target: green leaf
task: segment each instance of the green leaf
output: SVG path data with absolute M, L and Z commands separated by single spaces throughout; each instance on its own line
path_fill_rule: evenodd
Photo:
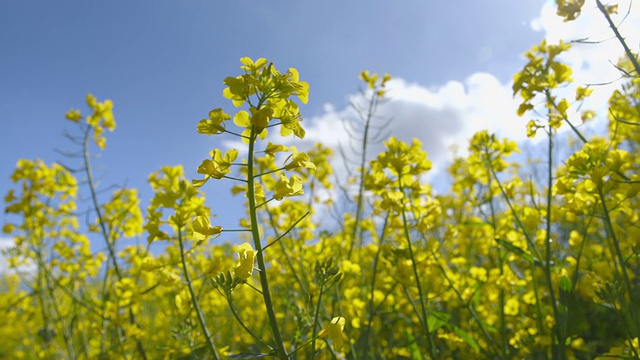
M 408 331 L 406 331 L 406 335 L 409 342 L 408 350 L 412 359 L 415 360 L 423 360 L 423 358 L 416 341 L 414 336 Z
M 475 350 L 480 352 L 480 347 L 479 345 L 472 336 L 461 329 L 455 326 L 454 331 L 454 332 Z
M 570 279 L 566 276 L 562 276 L 559 283 L 559 288 L 564 291 L 569 292 L 572 290 L 572 283 Z
M 559 301 L 560 303 L 558 307 L 559 312 L 557 322 L 559 327 L 561 339 L 567 338 L 569 322 L 575 321 L 571 319 L 573 314 L 569 312 L 569 305 L 571 301 L 572 295 L 572 283 L 570 279 L 566 276 L 561 276 L 559 283 Z
M 434 331 L 443 326 L 448 325 L 449 317 L 450 319 L 450 314 L 436 311 L 432 311 L 429 315 L 427 321 L 428 328 L 430 332 Z
M 496 238 L 495 240 L 499 245 L 503 247 L 507 250 L 519 256 L 532 264 L 536 264 L 537 262 L 533 257 L 533 256 L 527 253 L 522 249 L 514 245 L 509 242 Z

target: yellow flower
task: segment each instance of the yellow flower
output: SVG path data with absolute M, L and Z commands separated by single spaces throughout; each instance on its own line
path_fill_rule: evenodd
M 65 117 L 69 120 L 74 122 L 78 122 L 82 117 L 80 110 L 74 109 L 72 108 L 66 115 Z
M 192 182 L 194 187 L 200 187 L 206 183 L 209 178 L 219 179 L 223 178 L 227 174 L 231 172 L 231 168 L 233 161 L 235 161 L 238 155 L 238 150 L 234 149 L 230 149 L 223 155 L 219 149 L 215 149 L 210 152 L 211 160 L 206 159 L 197 167 L 197 173 L 206 175 L 205 179 L 201 180 L 194 179 Z
M 335 317 L 331 320 L 330 324 L 319 332 L 318 337 L 322 339 L 326 338 L 328 336 L 332 338 L 333 344 L 334 349 L 340 351 L 344 344 L 343 333 L 344 328 L 346 321 L 344 317 L 338 316 L 340 317 Z
M 305 168 L 315 170 L 315 165 L 310 160 L 309 155 L 303 152 L 298 153 L 296 147 L 291 147 L 291 154 L 287 160 L 292 160 L 284 166 L 285 170 L 292 170 L 300 168 Z
M 519 312 L 519 304 L 518 300 L 514 298 L 511 298 L 507 300 L 507 301 L 504 308 L 504 313 L 507 315 L 516 316 Z
M 301 195 L 303 194 L 302 180 L 297 175 L 293 175 L 290 179 L 287 179 L 286 175 L 280 173 L 280 180 L 276 184 L 274 193 L 273 197 L 279 201 L 286 197 Z
M 206 216 L 199 216 L 194 219 L 192 224 L 193 232 L 192 236 L 194 239 L 199 241 L 208 239 L 211 236 L 220 234 L 223 229 L 219 226 L 211 226 L 210 219 Z
M 558 4 L 557 15 L 564 18 L 564 22 L 575 20 L 580 14 L 583 6 L 585 2 L 584 0 L 556 0 L 557 6 Z
M 250 244 L 245 242 L 238 247 L 238 251 L 239 259 L 237 264 L 234 269 L 234 273 L 236 277 L 247 280 L 252 274 L 253 269 L 255 254 L 257 253 Z
M 225 131 L 225 122 L 231 118 L 229 114 L 225 113 L 220 107 L 209 112 L 209 119 L 204 119 L 199 122 L 197 126 L 197 131 L 202 134 L 209 135 L 219 134 Z

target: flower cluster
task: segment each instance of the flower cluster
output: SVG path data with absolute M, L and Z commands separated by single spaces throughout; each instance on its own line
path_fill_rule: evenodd
M 571 46 L 542 43 L 526 53 L 528 62 L 515 77 L 513 91 L 523 99 L 517 114 L 538 113 L 525 129 L 532 138 L 542 129 L 549 139 L 545 169 L 517 160 L 518 144 L 484 130 L 472 135 L 465 157 L 458 157 L 449 165 L 450 190 L 437 194 L 424 180 L 432 166 L 420 141 L 389 137 L 378 157 L 362 160 L 357 173 L 345 181 L 333 181 L 332 150 L 319 144 L 304 152 L 277 137 L 305 137 L 298 102 L 307 103 L 308 87 L 294 68 L 282 73 L 265 59 L 241 58 L 241 75 L 224 79 L 224 95 L 238 111 L 212 110 L 197 126 L 198 134 L 237 137 L 245 148 L 212 150 L 196 169 L 200 179 L 187 180 L 181 166 L 163 167 L 148 177 L 153 193 L 145 209 L 135 189 L 119 188 L 106 195 L 93 179 L 91 156 L 83 157 L 83 182 L 62 165 L 20 159 L 11 177 L 13 187 L 4 198 L 7 221 L 1 230 L 14 241 L 4 252 L 11 270 L 0 277 L 0 308 L 5 318 L 0 324 L 0 357 L 21 359 L 80 358 L 277 358 L 281 359 L 458 358 L 512 359 L 640 358 L 640 289 L 640 200 L 639 84 L 637 59 L 628 57 L 620 61 L 624 84 L 610 96 L 607 134 L 587 138 L 572 124 L 573 108 L 592 93 L 589 87 L 576 86 L 574 96 L 560 97 L 558 89 L 570 85 L 572 69 L 558 59 Z M 116 128 L 110 100 L 99 102 L 89 94 L 86 100 L 92 114 L 85 118 L 73 108 L 66 117 L 80 128 L 80 154 L 105 147 L 104 131 Z M 246 215 L 234 229 L 216 225 L 214 211 L 224 211 L 223 204 L 206 204 L 204 188 L 222 180 L 233 182 L 232 193 L 244 195 Z M 385 96 L 390 76 L 361 72 L 367 90 L 362 94 L 374 110 Z M 553 153 L 557 130 L 567 123 L 581 140 L 560 163 Z M 579 16 L 585 1 L 558 0 L 558 14 L 568 22 Z M 582 121 L 596 117 L 595 112 L 581 111 Z M 616 9 L 602 6 L 608 20 Z M 369 128 L 373 112 L 359 125 Z M 359 138 L 365 151 L 370 137 Z M 348 200 L 334 195 L 342 189 Z M 535 111 L 543 103 L 547 113 Z

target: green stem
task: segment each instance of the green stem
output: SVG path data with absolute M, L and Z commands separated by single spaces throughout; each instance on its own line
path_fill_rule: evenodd
M 363 332 L 362 332 L 360 341 L 362 345 L 361 348 L 365 349 L 365 355 L 371 355 L 370 350 L 371 350 L 370 341 L 370 336 L 372 329 L 372 323 L 375 315 L 374 306 L 374 300 L 375 288 L 377 277 L 379 260 L 382 252 L 382 248 L 391 213 L 388 211 L 383 224 L 381 231 L 379 244 L 373 262 L 372 276 L 368 308 L 368 316 L 367 323 Z
M 276 225 L 274 221 L 273 217 L 270 211 L 269 212 L 267 208 L 267 211 L 269 215 L 270 222 L 277 238 L 263 247 L 263 251 L 267 249 L 270 246 L 277 242 L 278 242 L 292 231 L 297 225 L 300 222 L 307 216 L 308 216 L 310 212 L 308 211 L 298 219 L 281 235 L 279 235 L 276 229 Z M 292 266 L 291 271 L 295 271 Z M 283 250 L 284 252 L 284 247 Z
M 110 240 L 109 231 L 107 230 L 103 215 L 100 209 L 100 206 L 97 197 L 90 159 L 89 146 L 89 136 L 93 127 L 89 125 L 86 129 L 83 141 L 83 147 L 84 169 L 87 176 L 87 182 L 89 186 L 92 202 L 97 215 L 101 233 L 107 246 L 108 251 L 108 255 L 113 265 L 118 280 L 122 280 L 122 275 L 116 258 L 115 249 Z M 139 354 L 143 360 L 148 359 L 143 345 L 141 341 L 137 339 L 136 343 Z M 135 315 L 130 306 L 128 310 L 130 324 L 137 326 Z
M 553 358 L 565 359 L 565 351 L 565 335 L 561 330 L 561 326 L 560 321 L 566 321 L 566 319 L 561 319 L 558 307 L 556 301 L 554 287 L 551 276 L 551 217 L 551 209 L 553 193 L 553 135 L 554 129 L 549 125 L 548 134 L 548 166 L 547 170 L 548 174 L 547 193 L 546 229 L 545 246 L 545 256 L 544 271 L 556 323 L 555 327 L 558 344 L 558 354 L 556 355 L 553 347 L 552 352 Z
M 474 320 L 477 324 L 481 330 L 485 339 L 492 349 L 494 353 L 492 354 L 487 354 L 487 350 L 482 349 L 482 352 L 489 358 L 505 358 L 504 354 L 500 354 L 500 350 L 498 346 L 495 342 L 482 322 L 479 316 L 473 307 L 470 300 L 467 304 L 467 307 Z M 443 265 L 438 262 L 437 264 L 443 275 L 449 284 L 449 286 L 456 294 L 461 303 L 466 303 L 460 291 L 456 288 L 454 283 L 447 274 L 445 269 Z M 434 258 L 438 255 L 434 252 L 432 252 Z M 506 351 L 505 354 L 509 354 Z
M 250 330 L 242 320 L 237 313 L 233 304 L 232 297 L 232 293 L 228 293 L 224 296 L 227 300 L 230 309 L 233 315 L 238 322 L 244 330 L 248 333 L 255 339 L 262 344 L 266 346 L 270 350 L 274 350 L 259 337 Z
M 63 319 L 58 301 L 55 299 L 54 290 L 50 276 L 50 272 L 46 267 L 46 263 L 42 256 L 42 249 L 38 249 L 37 254 L 38 267 L 42 269 L 42 274 L 50 302 L 51 300 L 52 312 L 57 316 L 56 322 L 60 323 L 60 325 L 68 354 L 70 359 L 74 359 L 76 357 L 71 338 L 72 337 L 70 333 L 72 329 L 71 326 L 67 326 L 63 323 Z M 49 330 L 45 323 L 44 333 L 45 331 L 45 336 L 49 336 Z M 40 292 L 44 290 L 43 288 Z
M 608 23 L 615 35 L 618 40 L 623 47 L 626 55 L 632 63 L 636 71 L 637 76 L 640 76 L 640 65 L 637 59 L 627 45 L 626 42 L 618 30 L 617 26 L 613 22 L 609 14 L 600 0 L 596 0 L 598 8 L 602 13 L 605 17 Z
M 509 337 L 507 336 L 506 315 L 504 310 L 505 304 L 505 290 L 500 287 L 499 298 L 500 332 L 502 340 L 502 350 L 505 355 L 509 355 Z M 491 182 L 489 181 L 487 185 L 491 220 L 491 227 L 493 231 L 493 237 L 496 238 L 496 229 L 497 227 L 496 214 L 493 196 L 491 188 Z M 500 277 L 504 275 L 504 258 L 502 254 L 502 248 L 498 248 L 498 261 L 500 273 Z M 491 180 L 491 175 L 489 172 L 487 178 Z M 453 284 L 451 284 L 451 285 L 453 289 Z
M 304 294 L 308 294 L 308 290 L 307 288 L 298 275 L 298 272 L 295 268 L 292 260 L 284 245 L 280 240 L 290 232 L 297 224 L 300 221 L 310 213 L 308 212 L 295 223 L 293 224 L 291 228 L 281 235 L 278 234 L 277 227 L 273 215 L 268 207 L 266 208 L 270 224 L 275 233 L 277 237 L 274 241 L 266 245 L 263 249 L 264 250 L 278 241 L 282 252 L 287 262 L 287 265 L 292 274 L 299 285 Z
M 530 250 L 532 251 L 536 259 L 541 259 L 540 255 L 536 248 L 532 238 L 527 231 L 522 221 L 518 215 L 512 203 L 507 195 L 505 190 L 496 173 L 490 160 L 487 159 L 486 163 L 490 170 L 493 176 L 497 183 L 502 195 L 506 202 L 519 228 L 522 230 Z
M 369 103 L 365 120 L 364 136 L 363 137 L 359 172 L 359 186 L 357 198 L 357 204 L 355 222 L 351 235 L 351 240 L 347 256 L 347 259 L 350 259 L 357 238 L 359 246 L 362 240 L 359 232 L 360 220 L 362 216 L 364 205 L 364 182 L 366 158 L 366 153 L 368 142 L 369 132 L 374 111 L 377 104 L 377 96 L 374 91 Z
M 283 167 L 277 169 L 268 171 L 255 175 L 255 178 L 257 178 L 270 174 L 281 171 L 285 170 L 285 168 Z
M 180 226 L 178 228 L 178 240 L 180 249 L 181 265 L 182 263 L 183 273 L 189 290 L 193 305 L 195 310 L 202 330 L 206 340 L 209 348 L 214 359 L 218 360 L 219 358 L 217 351 L 213 342 L 209 331 L 205 321 L 203 313 L 200 308 L 190 276 L 187 265 L 185 255 L 183 242 L 182 235 L 182 230 Z
M 308 339 L 307 341 L 298 346 L 293 350 L 292 351 L 289 355 L 293 355 L 295 353 L 299 351 L 310 344 L 311 344 L 314 339 Z
M 252 127 L 249 145 L 247 164 L 247 177 L 248 181 L 247 185 L 249 205 L 249 210 L 251 222 L 251 230 L 254 246 L 257 252 L 257 259 L 259 271 L 259 276 L 261 284 L 263 297 L 278 357 L 281 359 L 287 359 L 288 357 L 283 343 L 278 325 L 273 303 L 271 297 L 267 276 L 266 265 L 262 248 L 258 226 L 257 209 L 255 198 L 254 167 L 254 149 L 256 138 L 255 128 Z
M 271 198 L 257 205 L 256 208 L 259 208 L 267 204 L 275 199 L 274 197 Z
M 506 192 L 495 171 L 491 162 L 490 158 L 486 157 L 485 162 L 497 184 L 505 201 L 507 204 L 519 228 L 522 230 L 527 242 L 530 251 L 532 251 L 536 259 L 537 260 L 541 259 L 540 255 L 532 239 L 528 233 L 522 221 L 518 215 Z M 534 290 L 536 297 L 536 305 L 538 313 L 538 319 L 539 327 L 543 329 L 541 321 L 542 315 L 540 305 L 539 293 L 537 289 L 537 284 L 535 281 L 535 267 L 531 270 L 534 278 Z M 546 351 L 545 354 L 546 357 Z
M 314 316 L 312 330 L 312 336 L 311 353 L 310 357 L 312 360 L 315 359 L 316 347 L 317 330 L 319 314 L 320 309 L 322 302 L 322 298 L 324 290 L 325 280 L 323 277 L 320 290 Z
M 432 337 L 432 334 L 428 327 L 428 320 L 426 307 L 419 275 L 417 267 L 417 264 L 413 250 L 406 213 L 404 196 L 402 202 L 402 217 L 405 239 L 406 237 L 410 257 L 412 262 L 412 267 L 418 292 L 419 300 L 421 308 L 422 317 L 426 334 L 429 352 L 432 360 L 437 359 L 436 352 Z M 402 175 L 398 174 L 398 189 L 405 195 L 404 187 L 402 181 Z
M 637 302 L 633 301 L 633 290 L 627 270 L 626 261 L 621 250 L 619 241 L 615 233 L 602 188 L 602 184 L 598 186 L 598 191 L 604 214 L 604 221 L 606 230 L 613 243 L 615 251 L 615 255 L 618 259 L 622 272 L 627 295 L 631 301 L 630 303 L 627 302 L 624 296 L 621 297 L 624 307 L 628 307 L 629 314 L 631 318 L 630 324 L 632 327 L 632 337 L 637 337 L 638 335 L 640 325 L 638 323 L 638 319 L 635 306 L 637 306 Z
M 237 178 L 229 176 L 225 176 L 227 175 L 223 176 L 223 178 L 236 181 L 241 182 L 247 182 L 243 179 Z

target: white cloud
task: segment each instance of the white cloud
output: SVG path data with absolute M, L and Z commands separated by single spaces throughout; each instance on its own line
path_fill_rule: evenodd
M 0 276 L 4 274 L 13 274 L 17 271 L 23 274 L 33 273 L 35 270 L 35 265 L 22 265 L 15 269 L 10 269 L 8 264 L 7 257 L 3 252 L 9 249 L 14 246 L 14 240 L 10 238 L 0 237 Z
M 588 1 L 584 6 L 578 20 L 565 22 L 555 14 L 556 10 L 555 4 L 549 1 L 543 6 L 539 18 L 532 20 L 531 25 L 534 30 L 543 32 L 546 40 L 550 43 L 558 43 L 561 39 L 566 42 L 584 40 L 596 43 L 576 43 L 570 51 L 559 57 L 573 68 L 573 76 L 575 83 L 580 85 L 609 83 L 616 80 L 620 77 L 620 73 L 614 66 L 624 54 L 623 47 L 615 37 L 605 18 L 597 8 L 594 1 Z M 639 49 L 640 41 L 640 1 L 621 0 L 615 2 L 619 4 L 618 14 L 613 14 L 612 19 L 619 28 L 631 50 L 637 53 Z M 613 90 L 620 85 L 618 82 L 607 85 L 594 86 L 594 93 L 585 105 L 597 111 L 603 111 L 607 101 Z
M 493 133 L 522 143 L 530 141 L 526 136 L 526 124 L 533 115 L 518 118 L 516 111 L 521 99 L 512 95 L 511 82 L 502 83 L 492 74 L 477 72 L 461 80 L 452 80 L 440 86 L 427 86 L 396 78 L 388 83 L 388 102 L 380 106 L 378 113 L 382 119 L 393 118 L 389 129 L 392 135 L 406 142 L 418 137 L 434 166 L 431 174 L 441 174 L 452 157 L 451 147 L 457 147 L 459 155 L 464 155 L 470 138 L 476 132 L 486 129 Z M 619 74 L 613 65 L 623 54 L 622 47 L 614 37 L 605 20 L 592 2 L 588 2 L 578 20 L 566 23 L 555 14 L 556 7 L 551 0 L 542 7 L 539 18 L 532 20 L 531 25 L 534 30 L 542 32 L 549 43 L 556 43 L 562 38 L 565 42 L 582 39 L 601 42 L 597 44 L 577 44 L 560 58 L 574 69 L 574 86 L 610 82 L 619 78 Z M 343 120 L 357 118 L 357 112 L 347 105 L 325 104 L 322 113 L 303 122 L 307 134 L 304 140 L 290 138 L 285 141 L 287 145 L 295 145 L 302 150 L 310 148 L 314 143 L 320 142 L 337 152 L 340 144 L 348 151 L 349 134 L 344 130 Z M 630 14 L 619 27 L 633 50 L 637 52 L 640 36 L 640 1 L 635 1 Z M 606 86 L 594 86 L 594 93 L 584 107 L 598 111 L 602 120 L 608 97 L 619 82 Z M 385 148 L 380 142 L 368 147 L 367 158 L 372 159 Z M 614 21 L 620 23 L 629 5 L 629 0 L 620 1 L 620 15 L 614 15 Z M 345 172 L 338 155 L 333 165 L 343 180 Z M 347 103 L 363 104 L 360 94 L 347 95 Z M 572 88 L 567 88 L 565 97 L 573 99 Z M 544 136 L 538 136 L 535 141 L 543 140 Z M 569 126 L 564 126 L 562 131 L 567 131 Z M 584 129 L 587 133 L 592 130 Z
M 8 248 L 12 246 L 13 244 L 13 240 L 8 238 L 4 238 L 0 237 L 0 275 L 6 273 L 9 269 L 7 260 L 3 252 L 3 250 Z
M 392 135 L 409 142 L 414 137 L 422 141 L 434 165 L 433 173 L 442 172 L 451 158 L 451 147 L 456 146 L 460 150 L 458 154 L 465 154 L 469 139 L 475 132 L 485 129 L 500 136 L 521 142 L 527 142 L 525 127 L 531 116 L 518 117 L 515 112 L 521 99 L 513 97 L 511 83 L 502 83 L 493 75 L 486 73 L 475 73 L 461 81 L 453 80 L 441 86 L 426 86 L 401 79 L 394 79 L 388 83 L 390 101 L 379 108 L 379 114 L 384 118 L 394 118 L 390 128 Z M 541 9 L 540 17 L 531 22 L 532 29 L 543 32 L 548 43 L 556 43 L 562 38 L 565 42 L 582 39 L 601 42 L 597 44 L 577 44 L 560 58 L 574 69 L 574 86 L 611 82 L 618 79 L 620 74 L 613 65 L 623 54 L 622 48 L 613 35 L 604 18 L 592 2 L 586 4 L 578 20 L 566 23 L 555 14 L 556 6 L 550 0 Z M 349 106 L 336 111 L 336 105 L 326 104 L 323 114 L 305 121 L 304 125 L 307 130 L 307 136 L 304 141 L 310 143 L 320 142 L 335 149 L 348 141 L 348 134 L 343 130 L 342 119 L 354 118 L 356 114 Z M 640 1 L 634 1 L 631 13 L 621 24 L 620 29 L 633 50 L 637 52 L 640 36 Z M 594 86 L 594 94 L 582 107 L 598 110 L 603 120 L 608 98 L 619 82 L 604 86 Z M 620 23 L 629 6 L 629 0 L 620 1 L 619 15 L 614 15 L 614 21 Z M 368 155 L 370 159 L 383 150 L 383 144 L 375 144 L 369 148 Z M 572 87 L 565 90 L 566 97 L 573 100 Z M 358 94 L 347 96 L 350 102 L 358 102 Z M 544 136 L 538 136 L 535 141 L 543 140 Z M 566 125 L 562 131 L 570 129 Z M 584 129 L 587 133 L 594 130 Z
M 475 132 L 486 129 L 499 135 L 518 140 L 525 139 L 525 120 L 515 115 L 518 104 L 518 100 L 513 98 L 510 84 L 504 84 L 491 74 L 483 73 L 475 73 L 463 81 L 451 81 L 441 86 L 428 88 L 419 84 L 409 82 L 403 79 L 394 79 L 388 83 L 388 101 L 379 107 L 378 112 L 380 119 L 378 125 L 391 117 L 389 129 L 392 135 L 406 142 L 416 138 L 420 140 L 434 166 L 432 173 L 443 171 L 452 156 L 452 146 L 458 147 L 458 154 L 465 154 L 468 142 Z M 307 133 L 304 142 L 312 143 L 321 142 L 337 151 L 339 144 L 343 143 L 343 148 L 348 149 L 349 136 L 343 129 L 342 119 L 353 119 L 357 113 L 348 106 L 336 111 L 334 105 L 326 104 L 324 113 L 304 123 Z M 384 145 L 380 142 L 369 145 L 367 157 L 371 159 L 384 150 Z M 349 102 L 358 104 L 362 102 L 360 95 L 354 94 L 348 97 Z

